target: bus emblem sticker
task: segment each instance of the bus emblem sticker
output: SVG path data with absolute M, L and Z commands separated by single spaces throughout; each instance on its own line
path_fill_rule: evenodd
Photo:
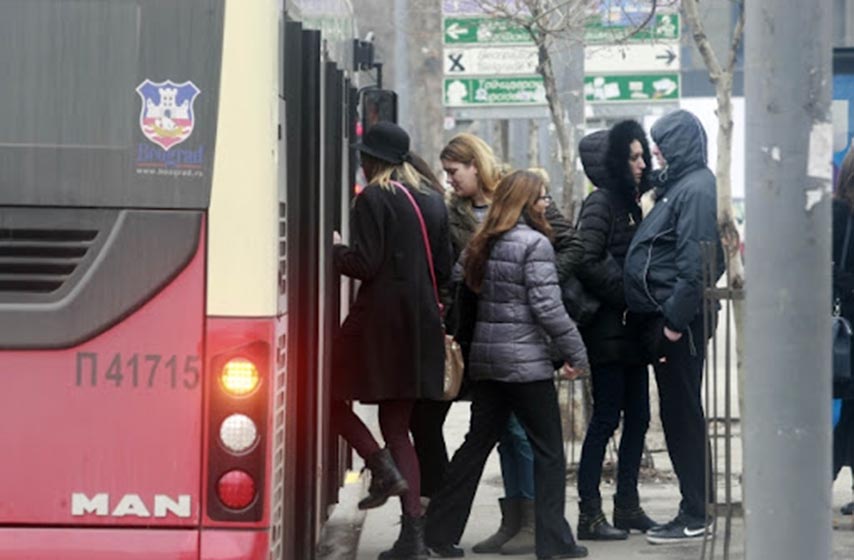
M 189 138 L 194 128 L 194 119 L 193 104 L 200 91 L 193 82 L 189 81 L 178 84 L 168 80 L 164 82 L 154 82 L 150 80 L 145 80 L 135 89 L 141 98 L 140 126 L 143 133 L 150 141 L 158 145 L 167 151 Z

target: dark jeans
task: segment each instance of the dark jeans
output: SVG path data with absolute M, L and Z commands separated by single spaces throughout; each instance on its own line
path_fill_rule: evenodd
M 511 415 L 506 428 L 499 439 L 498 450 L 505 493 L 505 498 L 520 498 L 534 500 L 534 485 L 533 452 L 524 429 L 514 414 Z
M 682 498 L 680 510 L 694 517 L 706 518 L 706 468 L 711 466 L 705 459 L 710 456 L 706 439 L 706 423 L 701 398 L 705 343 L 703 336 L 702 315 L 695 319 L 677 342 L 671 342 L 661 333 L 658 339 L 658 359 L 654 364 L 656 383 L 658 387 L 660 406 L 660 414 L 669 455 L 679 482 Z M 663 331 L 663 321 L 651 321 L 650 326 L 656 331 L 646 333 L 651 339 L 658 336 L 658 330 Z M 714 484 L 710 477 L 708 489 L 710 502 L 714 502 Z M 662 356 L 666 361 L 660 362 Z
M 646 365 L 628 365 L 612 363 L 592 367 L 593 413 L 582 447 L 578 478 L 578 491 L 580 499 L 584 502 L 601 500 L 599 489 L 603 462 L 608 442 L 618 426 L 622 415 L 623 427 L 618 456 L 616 500 L 621 507 L 627 508 L 636 506 L 639 502 L 638 489 L 638 475 L 642 456 L 644 441 L 650 418 L 649 393 L 649 375 Z
M 574 546 L 574 539 L 570 528 L 564 517 L 565 495 L 565 462 L 556 389 L 551 379 L 527 383 L 505 383 L 493 381 L 481 381 L 473 383 L 470 428 L 463 444 L 453 456 L 442 487 L 434 496 L 428 508 L 426 534 L 427 544 L 433 546 L 458 544 L 466 525 L 486 460 L 507 425 L 510 412 L 514 413 L 524 428 L 534 451 L 535 518 L 536 552 L 538 556 L 552 556 L 571 551 Z
M 410 428 L 421 471 L 421 495 L 431 498 L 440 487 L 443 478 L 449 464 L 449 460 L 443 432 L 443 426 L 452 401 L 445 401 L 420 400 L 416 402 L 411 419 Z

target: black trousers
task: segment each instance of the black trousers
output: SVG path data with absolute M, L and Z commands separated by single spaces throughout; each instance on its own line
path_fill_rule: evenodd
M 554 384 L 550 379 L 528 383 L 506 383 L 491 381 L 478 381 L 473 384 L 470 427 L 463 444 L 453 456 L 442 487 L 433 497 L 427 510 L 426 541 L 431 546 L 458 544 L 465 528 L 486 460 L 506 427 L 510 413 L 515 413 L 526 432 L 534 452 L 536 552 L 538 556 L 550 556 L 572 551 L 575 540 L 564 516 L 566 482 L 566 469 L 557 396 Z
M 846 399 L 842 401 L 842 406 L 839 420 L 833 431 L 832 441 L 833 461 L 833 479 L 835 480 L 841 470 L 845 466 L 851 466 L 854 470 L 854 400 Z
M 421 495 L 430 498 L 437 492 L 450 462 L 442 429 L 452 401 L 443 401 L 421 400 L 416 402 L 410 422 L 410 428 L 416 453 L 419 461 L 421 476 Z
M 642 457 L 645 435 L 650 421 L 649 390 L 649 374 L 646 365 L 627 365 L 620 363 L 592 366 L 593 412 L 582 447 L 578 478 L 578 493 L 582 502 L 592 502 L 601 500 L 599 489 L 603 462 L 608 443 L 623 417 L 623 429 L 619 447 L 618 458 L 616 501 L 623 509 L 638 506 L 638 475 Z
M 659 394 L 660 414 L 669 455 L 678 479 L 682 498 L 679 510 L 694 517 L 706 518 L 706 467 L 711 473 L 710 454 L 706 440 L 706 423 L 701 398 L 705 345 L 703 335 L 702 316 L 698 316 L 677 342 L 670 342 L 663 334 L 663 321 L 651 321 L 651 328 L 662 331 L 658 340 L 658 359 L 654 364 L 656 382 Z M 714 502 L 714 484 L 709 476 L 708 492 L 710 502 Z M 650 337 L 658 336 L 658 332 L 647 332 Z

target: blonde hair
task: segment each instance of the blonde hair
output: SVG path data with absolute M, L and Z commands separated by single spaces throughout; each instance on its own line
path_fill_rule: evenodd
M 528 171 L 537 175 L 541 177 L 547 188 L 549 187 L 550 183 L 550 177 L 548 173 L 545 168 L 539 167 L 532 167 L 527 169 Z
M 370 177 L 367 177 L 369 184 L 375 184 L 382 188 L 393 192 L 397 190 L 391 181 L 395 180 L 404 183 L 410 187 L 417 190 L 422 190 L 422 181 L 421 176 L 415 168 L 408 162 L 403 162 L 400 164 L 395 164 L 384 161 L 366 154 L 362 154 L 362 160 L 365 165 L 366 174 L 370 173 Z
M 440 154 L 440 159 L 470 165 L 474 165 L 478 173 L 478 179 L 480 187 L 487 196 L 491 197 L 494 192 L 499 179 L 499 165 L 492 149 L 480 138 L 470 133 L 459 133 L 452 138 Z

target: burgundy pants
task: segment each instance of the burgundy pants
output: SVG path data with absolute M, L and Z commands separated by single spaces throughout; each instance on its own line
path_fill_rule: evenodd
M 400 498 L 404 515 L 416 517 L 421 516 L 420 491 L 420 473 L 418 459 L 409 435 L 409 426 L 415 400 L 388 400 L 379 402 L 379 424 L 385 442 L 399 470 L 409 485 L 409 491 Z M 339 433 L 356 451 L 364 459 L 381 449 L 366 426 L 347 404 L 341 401 L 332 402 L 333 421 Z

